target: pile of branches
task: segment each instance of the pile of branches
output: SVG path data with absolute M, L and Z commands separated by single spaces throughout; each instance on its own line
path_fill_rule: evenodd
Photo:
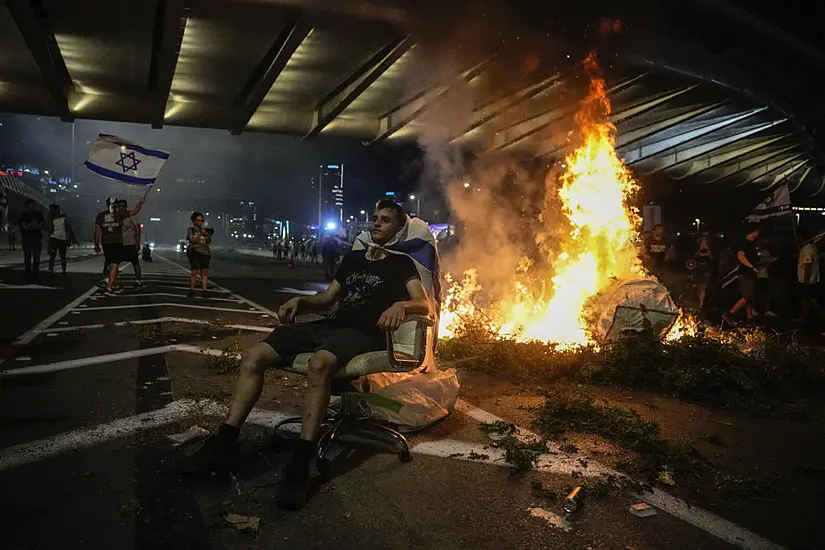
M 442 361 L 480 370 L 498 376 L 505 376 L 541 384 L 563 380 L 655 391 L 669 396 L 722 407 L 760 412 L 786 411 L 792 415 L 799 411 L 792 404 L 817 393 L 825 386 L 825 363 L 821 354 L 798 344 L 793 335 L 768 337 L 757 331 L 743 332 L 727 339 L 707 332 L 673 341 L 660 341 L 648 334 L 629 334 L 619 341 L 599 347 L 593 346 L 565 349 L 551 343 L 517 341 L 501 337 L 482 326 L 467 323 L 456 337 L 439 342 L 439 356 Z M 745 341 L 759 345 L 742 346 Z

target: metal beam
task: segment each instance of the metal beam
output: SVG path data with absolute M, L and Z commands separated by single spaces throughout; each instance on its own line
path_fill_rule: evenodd
M 447 93 L 461 83 L 468 83 L 483 73 L 487 66 L 499 54 L 497 53 L 485 59 L 455 78 L 451 83 L 417 93 L 414 97 L 406 101 L 400 106 L 393 109 L 379 119 L 379 132 L 377 137 L 367 143 L 369 145 L 382 141 L 401 129 L 423 113 L 427 108 L 444 99 Z M 409 106 L 414 104 L 418 102 L 417 107 L 409 114 L 396 121 L 394 115 Z
M 617 148 L 620 152 L 628 149 L 630 145 L 649 138 L 659 133 L 683 123 L 707 114 L 724 105 L 726 101 L 718 102 L 679 110 L 677 114 L 640 128 L 626 132 L 619 131 L 617 138 Z
M 769 163 L 764 166 L 764 170 L 760 169 L 756 175 L 749 177 L 745 181 L 734 185 L 737 187 L 742 187 L 755 182 L 773 172 L 782 168 L 797 159 L 805 153 L 801 152 L 783 158 L 772 163 Z
M 405 54 L 416 45 L 410 35 L 396 40 L 382 48 L 349 75 L 331 92 L 319 102 L 314 111 L 314 125 L 304 137 L 305 139 L 318 134 Z
M 494 145 L 488 149 L 488 152 L 507 149 L 547 128 L 556 122 L 572 114 L 578 108 L 578 104 L 573 104 L 545 112 L 537 116 L 533 116 L 525 118 L 514 124 L 497 132 L 497 135 L 504 135 L 504 142 L 499 144 Z M 605 90 L 605 94 L 611 94 L 627 87 L 644 77 L 648 73 L 643 73 L 639 75 L 617 82 Z M 530 129 L 522 132 L 515 137 L 511 139 L 507 137 L 508 131 L 528 123 L 532 124 Z
M 795 186 L 788 191 L 792 193 L 797 191 L 809 174 L 813 168 L 813 166 L 808 166 L 801 176 L 799 178 Z
M 641 146 L 628 152 L 623 155 L 627 164 L 631 165 L 669 150 L 691 141 L 732 125 L 757 114 L 768 108 L 766 107 L 760 107 L 748 111 L 744 113 L 737 114 L 713 120 L 708 123 L 690 131 L 685 132 L 646 146 Z
M 810 197 L 814 197 L 818 195 L 825 187 L 825 176 L 823 176 L 822 179 L 822 183 L 819 188 L 815 192 L 808 196 Z
M 712 151 L 741 140 L 747 137 L 784 122 L 785 118 L 780 120 L 767 122 L 751 126 L 733 134 L 692 147 L 685 150 L 672 151 L 664 160 L 665 164 L 645 174 L 651 175 L 665 169 L 669 169 L 679 165 L 696 159 Z M 672 156 L 672 162 L 668 159 Z
M 732 177 L 742 172 L 746 172 L 753 168 L 777 158 L 794 150 L 800 147 L 800 144 L 796 143 L 779 149 L 774 149 L 765 154 L 759 155 L 739 162 L 735 165 L 722 170 L 717 176 L 707 181 L 707 183 L 714 183 L 718 181 Z
M 560 74 L 556 74 L 538 83 L 525 88 L 508 97 L 503 98 L 476 109 L 477 117 L 466 131 L 462 134 L 451 139 L 449 143 L 452 143 L 466 136 L 474 130 L 491 121 L 505 112 L 517 106 L 550 89 L 555 87 L 559 84 Z
M 74 120 L 68 102 L 69 93 L 73 90 L 72 80 L 66 66 L 44 8 L 40 0 L 6 0 L 6 5 L 20 32 L 43 78 L 55 105 L 57 114 L 64 122 L 70 122 Z
M 292 56 L 301 44 L 312 32 L 313 28 L 300 13 L 284 27 L 255 69 L 236 99 L 236 103 L 240 109 L 230 129 L 233 134 L 238 135 L 243 131 L 278 77 L 285 67 Z
M 152 95 L 151 100 L 151 123 L 153 128 L 160 130 L 163 126 L 164 116 L 168 99 L 172 84 L 187 21 L 189 16 L 189 8 L 185 5 L 184 0 L 162 0 L 157 3 L 156 7 L 150 63 L 148 87 Z
M 805 159 L 774 177 L 772 183 L 762 188 L 765 191 L 770 190 L 782 183 L 784 183 L 795 173 L 801 169 L 807 167 L 809 163 L 809 159 Z
M 643 33 L 623 46 L 620 57 L 625 61 L 648 70 L 653 67 L 665 72 L 669 72 L 725 89 L 728 94 L 744 98 L 757 104 L 770 105 L 773 111 L 778 111 L 789 120 L 819 164 L 825 163 L 825 153 L 812 136 L 799 115 L 788 105 L 776 96 L 773 90 L 761 81 L 751 78 L 738 66 L 699 48 L 695 43 L 680 43 L 663 34 L 649 35 Z M 705 0 L 712 3 L 717 0 Z
M 725 153 L 715 155 L 711 154 L 718 149 L 726 147 L 730 143 L 724 143 L 718 147 L 704 153 L 705 158 L 699 160 L 695 159 L 680 161 L 677 165 L 683 162 L 691 162 L 691 165 L 685 173 L 680 175 L 671 175 L 675 179 L 681 179 L 698 174 L 759 150 L 771 145 L 790 136 L 792 134 L 781 134 L 770 138 L 751 140 L 751 143 L 736 148 Z
M 697 84 L 681 89 L 657 94 L 643 98 L 624 107 L 621 111 L 614 113 L 610 116 L 610 121 L 615 124 L 622 122 L 652 109 L 700 86 Z

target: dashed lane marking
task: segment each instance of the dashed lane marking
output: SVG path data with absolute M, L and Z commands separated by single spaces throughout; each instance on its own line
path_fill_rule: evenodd
M 142 292 L 139 291 L 135 292 L 125 293 L 112 296 L 105 296 L 105 298 L 125 298 L 136 297 L 161 296 L 179 298 L 186 298 L 186 294 L 182 293 L 150 292 Z M 242 301 L 234 298 L 223 298 L 213 297 L 203 298 L 198 295 L 195 299 L 201 300 L 201 299 L 234 303 L 243 303 Z
M 13 345 L 24 345 L 29 343 L 40 334 L 69 313 L 95 293 L 99 289 L 96 285 L 88 290 L 62 308 L 58 310 L 35 326 L 24 333 L 13 342 Z
M 234 297 L 264 313 L 268 314 L 277 319 L 277 314 L 273 311 L 228 289 L 215 283 L 212 283 L 216 288 L 224 290 Z M 162 256 L 158 255 L 158 257 L 179 269 L 185 272 L 189 272 L 184 267 Z

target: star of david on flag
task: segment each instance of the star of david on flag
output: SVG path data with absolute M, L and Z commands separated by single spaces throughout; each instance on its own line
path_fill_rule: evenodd
M 94 143 L 84 164 L 89 170 L 109 179 L 131 184 L 144 185 L 152 185 L 169 156 L 169 152 L 158 150 L 150 149 L 115 136 L 106 134 L 99 134 L 98 138 Z
M 120 154 L 120 160 L 117 161 L 116 164 L 121 167 L 124 173 L 126 173 L 129 171 L 137 171 L 137 167 L 141 161 L 136 158 L 134 152 L 125 153 L 121 151 Z

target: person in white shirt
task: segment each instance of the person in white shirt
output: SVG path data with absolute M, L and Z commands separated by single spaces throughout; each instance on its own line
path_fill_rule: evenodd
M 49 273 L 53 276 L 56 257 L 59 254 L 61 262 L 62 274 L 67 275 L 67 265 L 66 252 L 71 243 L 74 236 L 70 225 L 66 216 L 61 211 L 60 206 L 56 204 L 52 204 L 49 208 L 48 224 L 49 236 L 48 250 L 49 254 Z
M 809 242 L 805 243 L 805 237 L 800 233 L 800 241 L 801 247 L 798 259 L 798 282 L 800 286 L 800 321 L 805 322 L 810 318 L 812 307 L 821 315 L 823 312 L 823 308 L 819 303 L 817 297 L 820 280 L 819 254 L 816 244 Z

